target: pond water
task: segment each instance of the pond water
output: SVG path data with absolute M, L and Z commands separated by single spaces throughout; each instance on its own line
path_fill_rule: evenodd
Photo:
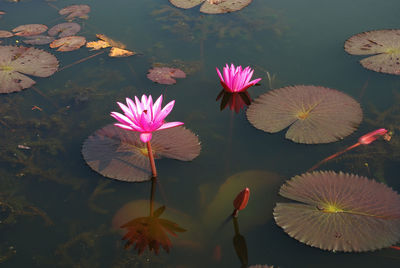
M 36 78 L 35 86 L 21 92 L 0 95 L 0 206 L 0 267 L 243 267 L 233 245 L 235 233 L 232 220 L 223 223 L 233 210 L 232 200 L 245 185 L 251 187 L 249 206 L 238 214 L 239 231 L 247 242 L 248 265 L 265 264 L 284 267 L 400 267 L 400 251 L 390 248 L 364 253 L 334 253 L 310 247 L 290 237 L 275 223 L 272 213 L 275 203 L 284 199 L 278 196 L 279 187 L 291 177 L 303 173 L 320 160 L 355 143 L 363 134 L 382 127 L 395 132 L 390 143 L 380 140 L 368 146 L 361 146 L 326 164 L 320 168 L 358 174 L 383 182 L 399 193 L 400 189 L 399 173 L 400 83 L 398 76 L 367 71 L 358 62 L 361 57 L 348 55 L 343 48 L 346 38 L 363 31 L 399 28 L 398 13 L 400 6 L 399 0 L 307 1 L 285 0 L 255 0 L 241 11 L 219 15 L 207 15 L 199 12 L 199 7 L 186 10 L 175 8 L 167 0 L 23 1 L 15 2 L 0 0 L 0 10 L 7 12 L 0 19 L 0 30 L 10 30 L 22 24 L 40 23 L 51 26 L 64 21 L 56 10 L 74 4 L 88 4 L 91 8 L 88 19 L 75 20 L 82 26 L 81 35 L 93 42 L 99 32 L 121 42 L 139 54 L 124 58 L 111 58 L 104 53 L 79 63 L 74 63 L 96 53 L 84 47 L 72 52 L 58 52 L 45 45 L 38 47 L 55 55 L 64 69 L 47 78 Z M 113 227 L 114 214 L 127 220 L 146 216 L 152 183 L 128 183 L 106 178 L 92 170 L 85 162 L 81 153 L 82 144 L 93 132 L 115 121 L 109 114 L 119 109 L 115 102 L 141 94 L 164 95 L 165 102 L 176 99 L 175 107 L 167 120 L 185 122 L 186 127 L 198 135 L 202 147 L 201 154 L 191 162 L 164 159 L 156 161 L 159 175 L 155 196 L 155 208 L 166 205 L 163 217 L 176 223 L 187 231 L 171 236 L 172 248 L 168 254 L 162 248 L 158 255 L 146 250 L 140 255 L 133 249 L 124 250 L 123 231 Z M 286 140 L 283 132 L 269 134 L 255 128 L 247 121 L 245 111 L 235 113 L 227 109 L 221 111 L 216 98 L 221 89 L 215 67 L 222 68 L 227 62 L 255 68 L 254 78 L 262 78 L 260 85 L 248 89 L 253 99 L 273 88 L 295 85 L 318 85 L 343 91 L 360 102 L 363 112 L 363 121 L 355 132 L 341 141 L 322 145 L 305 145 Z M 146 78 L 147 71 L 154 65 L 172 66 L 184 70 L 188 75 L 173 85 L 159 85 Z M 22 38 L 2 39 L 2 45 L 20 45 Z M 228 210 L 222 210 L 224 203 L 229 203 Z M 28 145 L 29 149 L 17 148 Z

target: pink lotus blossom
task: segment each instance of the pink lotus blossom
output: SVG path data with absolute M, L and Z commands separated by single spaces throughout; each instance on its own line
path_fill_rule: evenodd
M 130 98 L 126 98 L 127 106 L 119 102 L 117 102 L 120 107 L 123 111 L 125 115 L 115 112 L 111 112 L 111 116 L 120 122 L 115 124 L 118 127 L 132 131 L 136 131 L 140 132 L 140 139 L 145 143 L 151 140 L 152 136 L 152 132 L 179 126 L 185 124 L 182 122 L 171 122 L 165 123 L 164 120 L 167 115 L 171 112 L 175 102 L 174 100 L 169 102 L 161 111 L 162 95 L 158 98 L 154 104 L 151 96 L 142 95 L 141 102 L 135 95 L 135 103 Z
M 248 66 L 242 70 L 242 66 L 235 67 L 232 63 L 230 68 L 227 63 L 223 70 L 223 76 L 217 67 L 216 69 L 218 74 L 220 78 L 220 82 L 224 89 L 229 92 L 234 93 L 242 92 L 246 90 L 257 83 L 262 79 L 258 78 L 254 80 L 250 81 L 252 77 L 254 71 Z

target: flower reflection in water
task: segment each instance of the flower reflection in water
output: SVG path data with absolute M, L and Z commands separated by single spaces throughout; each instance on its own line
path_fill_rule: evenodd
M 127 232 L 122 239 L 127 241 L 125 245 L 126 250 L 133 245 L 135 250 L 137 250 L 139 255 L 143 253 L 147 246 L 150 251 L 154 251 L 158 255 L 161 246 L 168 254 L 172 245 L 170 238 L 169 240 L 168 234 L 175 236 L 177 236 L 177 232 L 185 232 L 186 230 L 182 228 L 177 224 L 169 220 L 161 218 L 160 217 L 167 207 L 162 206 L 153 212 L 154 201 L 154 197 L 156 178 L 152 177 L 152 181 L 150 203 L 150 215 L 146 217 L 138 217 L 120 226 L 128 231 Z

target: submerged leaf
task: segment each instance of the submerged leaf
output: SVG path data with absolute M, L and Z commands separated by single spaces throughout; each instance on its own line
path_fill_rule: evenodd
M 28 48 L 27 47 L 5 46 L 0 46 L 0 93 L 8 93 L 22 90 L 22 89 L 31 87 L 36 82 L 23 74 L 26 74 L 41 77 L 47 77 L 53 74 L 58 68 L 58 62 L 55 56 L 47 52 L 32 47 Z
M 286 138 L 299 143 L 305 143 L 309 144 L 334 142 L 345 137 L 355 131 L 362 119 L 362 111 L 359 103 L 349 96 L 339 91 L 319 86 L 308 86 L 301 85 L 297 86 L 291 86 L 270 91 L 262 95 L 254 101 L 249 107 L 247 111 L 247 117 L 251 124 L 257 128 L 270 133 L 274 133 L 289 127 L 286 134 Z
M 97 131 L 84 142 L 82 153 L 87 163 L 90 167 L 104 176 L 118 180 L 136 182 L 149 180 L 151 177 L 151 171 L 146 144 L 142 143 L 139 136 L 141 133 L 125 130 L 113 125 L 109 125 Z M 154 158 L 161 158 L 165 157 L 185 161 L 190 161 L 199 155 L 201 147 L 198 138 L 189 130 L 183 127 L 176 127 L 168 129 L 154 132 L 151 140 Z
M 176 80 L 172 78 L 185 78 L 186 74 L 181 70 L 176 68 L 162 67 L 154 67 L 148 71 L 147 78 L 154 82 L 161 84 L 164 84 L 171 85 L 176 83 Z
M 274 212 L 275 221 L 292 237 L 308 245 L 327 250 L 352 252 L 350 251 L 369 251 L 391 246 L 400 239 L 400 196 L 390 188 L 383 184 L 357 175 L 327 171 L 308 173 L 294 177 L 281 187 L 280 194 L 285 197 L 298 202 L 286 203 L 277 203 Z
M 50 42 L 54 41 L 54 37 L 43 35 L 37 35 L 33 36 L 27 36 L 26 39 L 23 40 L 24 43 L 34 45 L 42 45 L 52 43 Z
M 61 23 L 54 26 L 48 30 L 48 34 L 51 36 L 57 36 L 60 38 L 68 36 L 72 36 L 79 32 L 81 28 L 82 27 L 78 24 L 73 22 L 67 22 L 65 23 Z

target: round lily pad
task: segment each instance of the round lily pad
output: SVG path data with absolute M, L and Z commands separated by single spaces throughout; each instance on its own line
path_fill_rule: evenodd
M 80 18 L 87 19 L 88 17 L 88 15 L 87 15 L 90 11 L 90 7 L 87 5 L 71 5 L 59 10 L 59 14 L 61 15 L 65 15 L 69 14 L 66 18 L 67 20 L 71 20 L 77 17 Z
M 242 9 L 248 5 L 253 1 L 251 0 L 169 0 L 171 4 L 177 7 L 187 9 L 192 8 L 204 2 L 200 9 L 200 12 L 210 14 L 220 14 L 237 11 Z
M 85 160 L 90 167 L 104 176 L 123 181 L 137 182 L 150 180 L 151 176 L 151 170 L 147 152 L 147 148 L 145 143 L 141 142 L 138 132 L 128 131 L 113 125 L 109 125 L 97 131 L 84 142 L 82 153 Z M 189 130 L 183 127 L 176 127 L 168 129 L 154 132 L 151 141 L 152 148 L 155 159 L 164 158 L 170 158 L 185 161 L 191 161 L 200 154 L 201 147 L 198 138 Z
M 42 45 L 52 43 L 50 42 L 54 41 L 54 37 L 43 35 L 37 35 L 33 36 L 27 36 L 26 39 L 23 40 L 24 43 L 34 45 Z
M 12 31 L 15 35 L 20 36 L 28 36 L 39 35 L 47 30 L 49 28 L 45 25 L 41 24 L 25 24 L 27 25 L 22 25 L 15 28 Z
M 173 78 L 185 78 L 186 74 L 181 70 L 176 68 L 162 67 L 157 67 L 153 68 L 148 71 L 147 78 L 157 83 L 171 85 L 176 83 L 176 80 Z
M 41 77 L 48 77 L 58 70 L 58 61 L 56 57 L 49 53 L 42 50 L 31 47 L 30 48 L 19 46 L 21 47 L 11 46 L 0 46 L 0 93 L 8 93 L 22 90 L 22 89 L 31 87 L 36 82 L 24 74 L 26 74 Z
M 400 30 L 376 30 L 374 31 L 364 32 L 353 36 L 346 40 L 344 47 L 346 52 L 353 55 L 375 55 L 370 57 L 362 59 L 360 62 L 363 67 L 378 72 L 400 75 Z
M 291 86 L 270 91 L 262 95 L 251 103 L 247 111 L 247 117 L 251 124 L 257 128 L 270 133 L 274 133 L 289 127 L 285 137 L 295 142 L 311 144 L 333 142 L 343 138 L 355 131 L 362 119 L 362 111 L 359 103 L 349 96 L 339 91 L 319 86 L 309 86 L 300 85 L 296 86 Z
M 54 26 L 48 30 L 48 34 L 51 36 L 57 36 L 61 38 L 61 37 L 72 36 L 79 32 L 81 28 L 82 27 L 78 24 L 73 22 L 67 22 L 65 23 L 61 23 Z
M 400 240 L 400 195 L 384 184 L 357 175 L 341 173 L 336 173 L 332 171 L 318 171 L 296 176 L 291 179 L 282 186 L 279 193 L 283 196 L 298 202 L 284 203 L 277 203 L 274 212 L 275 221 L 287 233 L 292 237 L 308 245 L 326 250 L 351 252 L 356 251 L 369 251 L 388 247 Z
M 82 36 L 66 36 L 68 37 L 63 37 L 54 41 L 50 43 L 50 47 L 53 48 L 58 48 L 57 51 L 62 51 L 64 52 L 76 50 L 83 46 L 86 42 L 86 38 Z

